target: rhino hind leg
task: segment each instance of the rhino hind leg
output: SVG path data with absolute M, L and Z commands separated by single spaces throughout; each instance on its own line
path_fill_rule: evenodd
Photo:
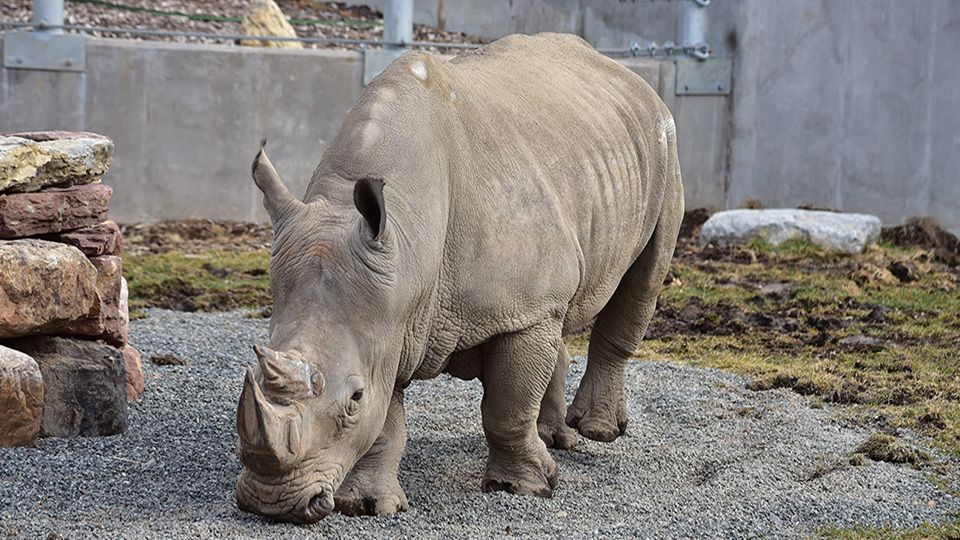
M 383 430 L 373 445 L 348 474 L 335 495 L 335 509 L 344 514 L 353 516 L 364 515 L 384 515 L 409 510 L 407 498 L 399 483 L 397 476 L 399 465 L 406 444 L 406 432 L 402 391 L 394 391 Z
M 679 201 L 666 200 L 656 230 L 641 254 L 624 276 L 610 300 L 597 316 L 591 335 L 588 353 L 588 364 L 573 402 L 567 410 L 566 423 L 587 438 L 603 442 L 611 442 L 625 433 L 628 420 L 625 395 L 625 367 L 629 357 L 633 356 L 643 337 L 654 312 L 658 296 L 671 261 L 683 213 L 682 193 L 678 193 Z
M 565 394 L 565 387 L 570 361 L 566 346 L 561 342 L 553 374 L 541 402 L 537 423 L 538 434 L 548 448 L 569 450 L 574 448 L 578 440 L 577 432 L 565 424 L 566 399 Z
M 489 451 L 488 460 L 482 486 L 483 492 L 504 491 L 515 494 L 551 497 L 558 480 L 557 466 L 538 433 L 537 419 L 543 397 L 557 366 L 558 350 L 561 344 L 560 321 L 549 321 L 519 332 L 497 336 L 486 343 L 483 352 L 482 379 L 484 392 L 481 404 L 482 420 Z

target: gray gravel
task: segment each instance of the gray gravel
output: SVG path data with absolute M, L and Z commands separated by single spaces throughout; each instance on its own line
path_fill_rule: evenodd
M 412 384 L 408 392 L 409 444 L 400 475 L 412 510 L 391 518 L 346 518 L 337 514 L 308 527 L 272 523 L 236 509 L 232 487 L 241 467 L 235 456 L 234 413 L 245 365 L 253 361 L 250 345 L 266 338 L 266 321 L 246 319 L 240 314 L 189 314 L 151 310 L 149 318 L 132 323 L 132 340 L 145 356 L 168 352 L 188 359 L 188 366 L 155 366 L 146 361 L 147 393 L 131 407 L 130 430 L 121 436 L 90 439 L 43 439 L 37 449 L 0 449 L 0 536 L 42 538 L 53 532 L 65 538 L 439 538 L 494 537 L 700 538 L 801 537 L 823 524 L 913 526 L 925 520 L 938 521 L 960 510 L 960 501 L 931 485 L 919 470 L 882 463 L 835 467 L 868 433 L 833 422 L 828 409 L 811 408 L 806 400 L 786 391 L 750 392 L 741 378 L 726 373 L 661 363 L 634 363 L 628 370 L 628 396 L 632 421 L 627 435 L 610 445 L 583 440 L 574 452 L 554 452 L 561 471 L 561 486 L 552 500 L 479 493 L 485 451 L 479 419 L 479 384 L 446 377 Z M 582 373 L 583 359 L 576 359 L 567 391 L 572 392 Z

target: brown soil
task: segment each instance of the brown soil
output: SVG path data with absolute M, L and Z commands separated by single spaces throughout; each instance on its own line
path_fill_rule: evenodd
M 174 251 L 190 254 L 200 253 L 212 250 L 244 251 L 243 250 L 268 249 L 272 241 L 272 227 L 268 224 L 263 224 L 227 221 L 203 220 L 182 220 L 178 221 L 166 221 L 150 224 L 122 224 L 121 229 L 125 254 L 136 255 L 163 253 Z
M 883 229 L 882 239 L 895 245 L 903 247 L 920 247 L 932 250 L 935 258 L 939 261 L 952 266 L 960 266 L 960 238 L 941 228 L 933 218 L 913 218 L 903 225 Z
M 685 213 L 673 265 L 686 265 L 715 275 L 712 285 L 753 292 L 742 303 L 723 300 L 707 306 L 697 298 L 689 298 L 678 304 L 661 297 L 655 317 L 647 331 L 646 339 L 667 339 L 679 335 L 727 335 L 748 333 L 762 340 L 773 350 L 788 350 L 800 344 L 817 346 L 832 345 L 851 350 L 884 348 L 884 342 L 868 336 L 860 340 L 839 337 L 852 322 L 875 323 L 889 322 L 888 309 L 876 304 L 857 300 L 855 291 L 838 302 L 833 298 L 813 299 L 797 295 L 793 284 L 778 280 L 778 274 L 798 271 L 857 282 L 861 287 L 874 288 L 912 283 L 933 272 L 953 274 L 954 279 L 943 282 L 946 290 L 954 290 L 960 281 L 960 268 L 956 268 L 960 246 L 957 238 L 928 218 L 912 220 L 905 225 L 883 229 L 883 239 L 902 248 L 923 248 L 910 258 L 887 260 L 884 252 L 877 250 L 858 256 L 821 253 L 814 257 L 777 253 L 737 246 L 718 248 L 712 246 L 700 247 L 700 229 L 712 212 L 704 209 L 696 209 Z M 760 263 L 762 270 L 740 272 L 738 268 Z M 665 281 L 665 287 L 675 283 L 676 277 L 672 271 Z

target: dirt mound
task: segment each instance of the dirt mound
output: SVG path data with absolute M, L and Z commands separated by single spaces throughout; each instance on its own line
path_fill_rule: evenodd
M 920 247 L 932 250 L 936 259 L 951 266 L 960 266 L 960 238 L 943 229 L 934 218 L 928 217 L 910 219 L 903 225 L 882 229 L 882 239 L 900 247 Z
M 268 224 L 213 220 L 179 220 L 145 224 L 141 223 L 121 225 L 125 253 L 131 255 L 163 253 L 171 251 L 180 251 L 186 253 L 197 253 L 213 249 L 230 251 L 263 249 L 269 248 L 272 242 L 272 227 Z

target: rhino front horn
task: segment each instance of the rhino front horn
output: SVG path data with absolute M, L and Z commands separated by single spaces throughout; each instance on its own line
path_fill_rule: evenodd
M 266 472 L 287 470 L 296 463 L 301 445 L 299 418 L 280 414 L 276 407 L 268 402 L 256 381 L 253 371 L 248 368 L 237 412 L 237 423 L 240 440 L 240 457 L 242 462 L 252 469 Z
M 263 204 L 271 219 L 275 223 L 292 210 L 304 204 L 294 196 L 285 185 L 269 159 L 265 151 L 266 139 L 262 139 L 260 147 L 252 166 L 252 174 L 254 181 L 264 196 Z

